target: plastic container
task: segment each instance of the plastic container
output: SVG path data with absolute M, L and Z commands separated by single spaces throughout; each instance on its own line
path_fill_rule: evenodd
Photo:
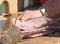
M 6 20 L 8 19 L 4 18 L 6 17 L 0 16 L 0 26 L 2 29 L 5 28 L 6 24 Z

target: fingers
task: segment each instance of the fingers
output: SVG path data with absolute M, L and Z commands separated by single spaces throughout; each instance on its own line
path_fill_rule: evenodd
M 49 22 L 53 20 L 51 18 L 47 18 L 45 19 Z
M 32 11 L 25 11 L 23 15 L 20 16 L 20 20 L 22 21 L 26 21 L 30 19 L 38 17 L 42 17 L 42 15 L 40 11 L 41 10 L 34 10 Z

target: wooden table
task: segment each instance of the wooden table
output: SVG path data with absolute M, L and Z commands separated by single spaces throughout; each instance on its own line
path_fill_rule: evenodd
M 21 42 L 16 43 L 19 44 L 60 44 L 60 37 L 39 37 L 35 38 L 27 39 Z

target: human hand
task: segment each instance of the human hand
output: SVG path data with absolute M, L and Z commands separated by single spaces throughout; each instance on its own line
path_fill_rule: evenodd
M 42 15 L 40 11 L 41 10 L 35 10 L 31 11 L 25 11 L 23 15 L 20 15 L 20 19 L 21 21 L 25 21 L 29 20 L 33 18 L 40 17 L 42 17 Z

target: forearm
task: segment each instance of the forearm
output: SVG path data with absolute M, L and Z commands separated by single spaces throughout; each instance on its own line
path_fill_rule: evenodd
M 60 5 L 60 0 L 48 0 L 46 4 L 42 6 L 46 9 L 48 16 L 48 17 L 53 18 L 54 15 L 54 17 L 58 17 L 60 12 L 60 7 L 59 3 Z M 58 16 L 56 16 L 56 15 L 57 15 Z

